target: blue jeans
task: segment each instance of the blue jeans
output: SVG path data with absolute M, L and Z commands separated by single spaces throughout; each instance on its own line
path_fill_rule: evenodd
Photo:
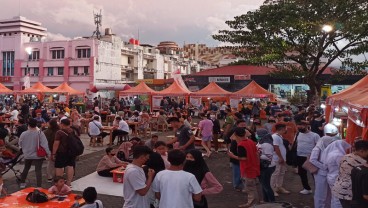
M 236 189 L 243 189 L 243 184 L 241 180 L 240 169 L 240 165 L 238 164 L 231 163 L 232 167 L 233 183 L 233 188 Z
M 262 188 L 263 197 L 265 202 L 274 202 L 275 200 L 274 192 L 273 191 L 270 184 L 270 180 L 272 175 L 275 170 L 275 166 L 273 167 L 269 167 L 263 170 L 261 170 L 260 177 L 259 177 Z

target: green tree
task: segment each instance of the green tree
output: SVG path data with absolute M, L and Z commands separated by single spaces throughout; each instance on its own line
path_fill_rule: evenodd
M 330 66 L 333 61 L 338 60 L 342 62 L 343 75 L 360 74 L 367 68 L 368 64 L 367 60 L 358 63 L 353 61 L 354 56 L 366 53 L 368 49 L 368 0 L 287 0 L 271 1 L 267 0 L 259 9 L 243 14 L 225 23 L 231 28 L 227 30 L 221 30 L 212 38 L 222 42 L 229 43 L 234 50 L 234 54 L 245 59 L 237 64 L 275 65 L 279 67 L 270 75 L 301 79 L 310 87 L 308 102 L 319 102 L 321 87 L 324 83 L 320 78 L 324 71 Z

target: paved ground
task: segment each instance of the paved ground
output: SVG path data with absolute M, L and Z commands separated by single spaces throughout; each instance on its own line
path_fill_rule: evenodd
M 232 188 L 231 179 L 231 169 L 229 165 L 228 158 L 225 153 L 213 153 L 211 157 L 206 160 L 210 169 L 214 174 L 223 186 L 224 188 L 223 192 L 217 195 L 208 196 L 209 208 L 229 208 L 236 207 L 240 204 L 245 203 L 246 199 L 244 193 L 235 192 Z M 307 207 L 313 207 L 313 199 L 312 195 L 302 195 L 298 193 L 302 188 L 299 176 L 291 171 L 291 169 L 287 173 L 285 179 L 285 188 L 289 189 L 292 193 L 288 195 L 282 195 L 276 199 L 279 201 L 286 201 L 292 203 L 294 207 L 306 208 Z M 86 151 L 84 155 L 80 157 L 80 159 L 77 163 L 77 170 L 75 180 L 85 176 L 95 171 L 97 164 L 101 157 L 105 154 L 103 148 L 99 147 L 93 148 L 86 146 Z M 105 207 L 109 208 L 122 207 L 123 203 L 123 199 L 119 197 L 99 194 L 98 198 L 103 201 Z M 16 182 L 15 178 L 8 174 L 5 180 L 5 186 L 8 190 L 9 194 L 19 190 L 18 184 Z M 28 186 L 35 186 L 35 175 L 32 170 L 29 174 L 27 182 Z M 172 134 L 171 132 L 159 133 L 161 140 L 168 140 L 167 136 Z M 47 188 L 51 185 L 44 180 L 42 187 Z M 86 135 L 83 135 L 82 139 L 86 144 L 88 140 Z M 42 172 L 45 176 L 45 167 Z M 310 184 L 312 184 L 313 180 L 310 180 Z M 22 170 L 22 166 L 18 167 Z

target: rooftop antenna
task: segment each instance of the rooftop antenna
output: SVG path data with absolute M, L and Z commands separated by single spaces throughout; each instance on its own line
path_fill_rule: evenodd
M 100 39 L 101 37 L 100 27 L 102 26 L 102 18 L 101 9 L 99 13 L 94 13 L 94 24 L 96 25 L 96 29 L 93 33 L 92 37 L 95 36 L 98 38 L 96 39 Z

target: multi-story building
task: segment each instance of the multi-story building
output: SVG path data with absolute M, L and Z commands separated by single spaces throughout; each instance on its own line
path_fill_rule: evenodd
M 2 65 L 0 69 L 2 77 L 10 77 L 9 81 L 4 85 L 15 90 L 21 90 L 23 85 L 23 79 L 28 73 L 30 76 L 31 85 L 39 81 L 49 87 L 55 87 L 64 82 L 68 82 L 74 88 L 87 93 L 90 88 L 97 86 L 101 88 L 114 82 L 114 85 L 121 82 L 121 56 L 120 54 L 122 42 L 119 38 L 110 34 L 106 34 L 100 41 L 94 38 L 83 38 L 71 40 L 55 41 L 44 41 L 46 34 L 46 29 L 42 27 L 40 23 L 29 20 L 23 17 L 16 17 L 12 19 L 0 21 L 0 49 L 2 54 L 1 59 Z
M 64 82 L 68 82 L 70 86 L 81 91 L 88 93 L 90 89 L 95 88 L 99 90 L 119 90 L 123 89 L 125 83 L 132 83 L 138 80 L 149 79 L 156 79 L 161 80 L 170 78 L 172 73 L 179 71 L 184 75 L 199 71 L 198 63 L 194 61 L 176 54 L 160 54 L 160 51 L 153 46 L 147 45 L 139 45 L 138 40 L 131 43 L 125 43 L 118 37 L 111 33 L 111 29 L 107 28 L 104 35 L 99 39 L 92 37 L 58 41 L 46 41 L 46 28 L 42 28 L 41 23 L 29 20 L 23 17 L 14 17 L 16 18 L 5 20 L 0 20 L 0 60 L 2 64 L 0 67 L 0 81 L 6 86 L 15 90 L 21 90 L 23 86 L 23 79 L 28 73 L 30 76 L 31 86 L 35 83 L 39 81 L 45 85 L 52 88 L 57 86 Z

